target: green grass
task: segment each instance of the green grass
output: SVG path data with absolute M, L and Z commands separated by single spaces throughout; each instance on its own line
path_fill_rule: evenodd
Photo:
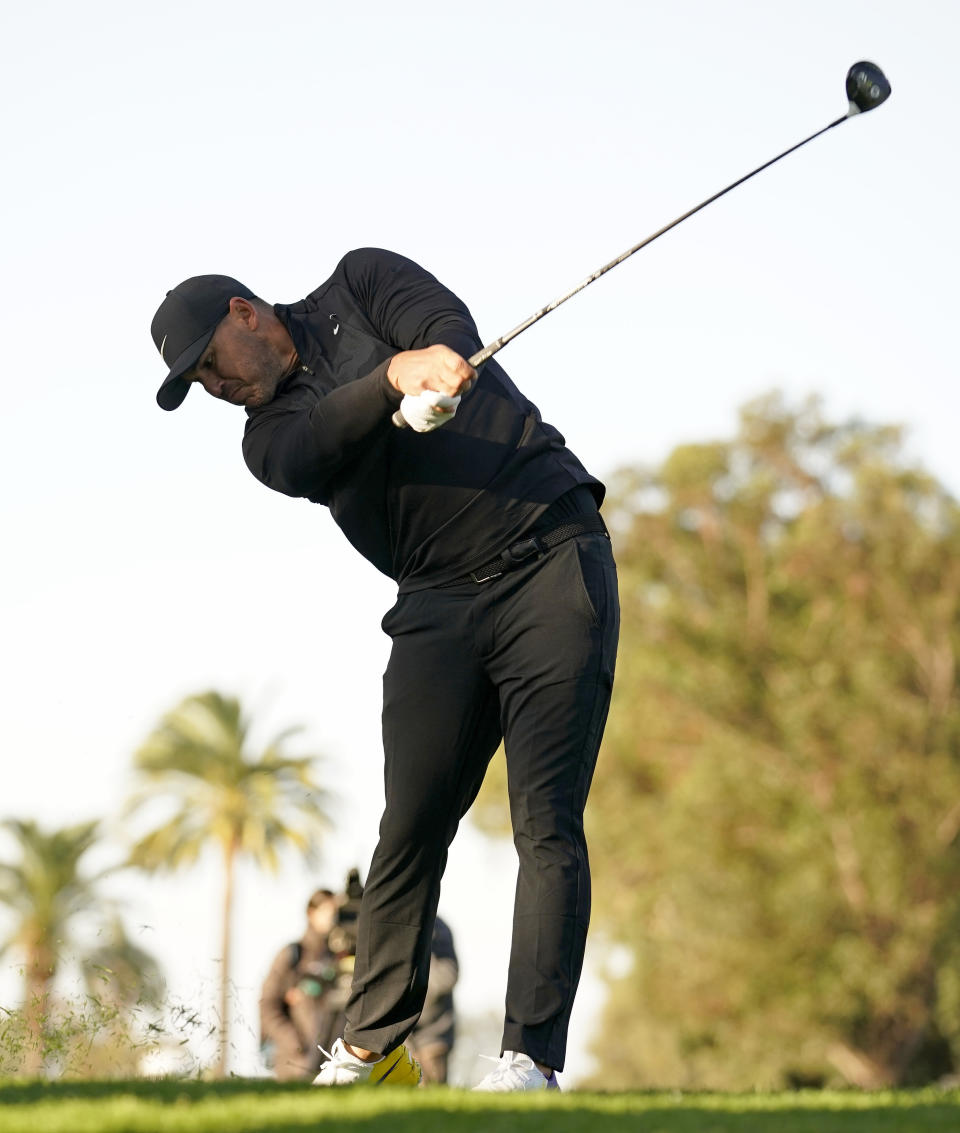
M 279 1085 L 269 1081 L 235 1079 L 221 1084 L 192 1081 L 68 1082 L 11 1081 L 0 1084 L 0 1133 L 278 1133 L 317 1130 L 327 1133 L 617 1133 L 895 1133 L 958 1133 L 960 1129 L 960 1089 L 875 1092 L 804 1092 L 769 1094 L 723 1094 L 662 1092 L 601 1094 L 579 1093 L 490 1096 L 440 1088 L 417 1090 L 364 1088 L 326 1091 L 303 1085 Z

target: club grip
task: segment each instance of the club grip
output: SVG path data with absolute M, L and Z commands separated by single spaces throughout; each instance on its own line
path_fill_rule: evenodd
M 477 370 L 495 353 L 499 350 L 504 340 L 500 340 L 485 347 L 473 355 L 467 360 L 469 365 Z M 407 428 L 409 425 L 399 408 L 393 414 L 391 419 L 394 426 L 399 429 Z

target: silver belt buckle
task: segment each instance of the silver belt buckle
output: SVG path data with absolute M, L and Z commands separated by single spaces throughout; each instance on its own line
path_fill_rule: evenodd
M 478 584 L 490 581 L 501 576 L 504 572 L 500 571 L 496 571 L 492 573 L 481 576 L 478 570 L 470 573 L 469 577 L 473 582 Z

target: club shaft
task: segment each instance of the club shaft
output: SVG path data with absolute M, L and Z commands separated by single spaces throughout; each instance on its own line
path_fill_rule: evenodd
M 470 357 L 469 362 L 476 369 L 521 333 L 552 311 L 622 262 L 713 202 L 804 145 L 847 120 L 848 115 L 844 115 L 745 175 L 689 210 L 630 248 L 600 268 L 568 291 L 537 311 L 504 335 Z
M 756 175 L 795 151 L 848 119 L 851 114 L 846 114 L 787 149 L 698 204 L 634 245 L 587 277 L 571 289 L 537 311 L 504 335 L 487 345 L 468 359 L 470 365 L 477 369 L 517 336 L 612 269 L 687 219 Z M 393 421 L 399 427 L 405 427 L 406 422 L 398 409 L 393 416 Z

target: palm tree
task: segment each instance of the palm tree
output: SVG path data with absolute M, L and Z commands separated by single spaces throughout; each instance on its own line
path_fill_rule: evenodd
M 138 972 L 150 972 L 152 980 L 157 978 L 156 962 L 142 951 L 132 951 L 110 903 L 99 895 L 96 883 L 112 869 L 87 877 L 81 871 L 81 861 L 100 836 L 100 821 L 90 821 L 51 831 L 42 830 L 35 822 L 9 819 L 0 823 L 19 845 L 19 861 L 0 863 L 0 902 L 13 910 L 16 920 L 10 936 L 0 944 L 0 954 L 12 949 L 24 956 L 25 992 L 23 1014 L 27 1040 L 22 1068 L 31 1073 L 42 1072 L 49 1044 L 53 1039 L 53 987 L 57 972 L 67 952 L 75 956 L 86 979 L 96 964 L 106 980 L 111 970 L 105 965 L 121 956 L 127 957 L 124 988 L 124 999 L 135 1002 Z M 75 931 L 84 920 L 94 923 L 98 918 L 110 926 L 109 948 L 102 941 L 86 949 Z
M 311 768 L 318 756 L 289 757 L 283 752 L 287 741 L 298 729 L 288 729 L 276 737 L 259 755 L 248 751 L 249 724 L 238 700 L 212 691 L 188 697 L 166 714 L 133 757 L 140 781 L 127 807 L 131 816 L 164 795 L 173 807 L 173 814 L 138 840 L 130 852 L 130 864 L 148 871 L 173 871 L 194 864 L 207 845 L 216 845 L 222 855 L 224 874 L 222 913 L 222 960 L 220 976 L 220 1042 L 216 1074 L 225 1076 L 229 1045 L 229 1014 L 228 995 L 231 961 L 231 933 L 236 862 L 243 853 L 259 867 L 278 872 L 280 848 L 294 847 L 310 862 L 316 858 L 322 833 L 331 824 L 327 812 L 329 797 L 312 779 Z

